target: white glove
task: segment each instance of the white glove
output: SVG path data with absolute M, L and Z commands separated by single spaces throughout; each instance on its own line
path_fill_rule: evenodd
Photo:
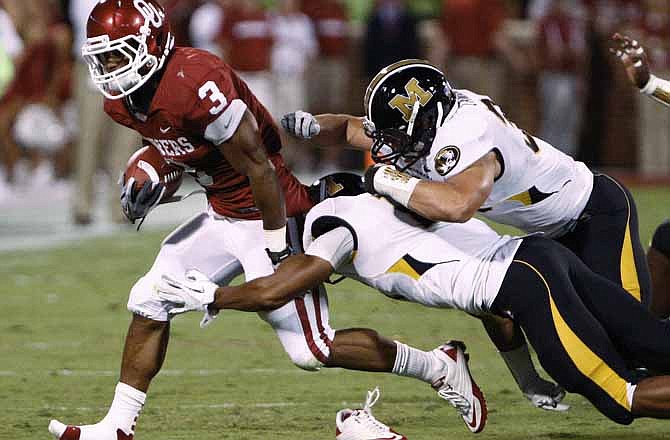
M 569 405 L 561 403 L 566 394 L 565 390 L 561 386 L 545 380 L 538 376 L 532 383 L 527 385 L 523 391 L 524 396 L 536 407 L 541 409 L 553 411 L 567 411 L 570 407 Z
M 217 317 L 218 312 L 210 312 L 208 306 L 214 301 L 216 291 L 219 286 L 211 281 L 208 277 L 201 272 L 195 269 L 191 269 L 185 273 L 185 278 L 178 280 L 168 275 L 162 275 L 161 280 L 156 284 L 155 288 L 160 299 L 168 303 L 171 307 L 168 312 L 171 317 L 191 311 L 203 311 L 205 315 L 200 323 L 200 327 L 204 327 Z
M 299 110 L 295 112 L 284 115 L 281 120 L 281 125 L 288 133 L 297 138 L 302 139 L 310 139 L 320 133 L 320 125 L 314 116 L 310 113 Z

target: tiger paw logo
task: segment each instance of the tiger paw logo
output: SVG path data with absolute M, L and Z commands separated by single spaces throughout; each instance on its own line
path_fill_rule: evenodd
M 457 165 L 460 158 L 460 151 L 458 147 L 452 145 L 445 147 L 438 151 L 435 157 L 435 169 L 440 175 L 445 176 Z

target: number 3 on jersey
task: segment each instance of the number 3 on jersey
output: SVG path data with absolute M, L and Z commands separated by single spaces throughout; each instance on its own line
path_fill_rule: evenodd
M 220 90 L 214 81 L 210 80 L 203 84 L 200 88 L 198 92 L 200 99 L 204 99 L 208 97 L 213 104 L 209 111 L 211 115 L 216 115 L 223 111 L 226 106 L 228 102 L 224 94 Z

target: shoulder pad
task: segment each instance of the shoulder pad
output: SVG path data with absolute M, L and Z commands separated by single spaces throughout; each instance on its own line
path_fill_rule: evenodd
M 459 145 L 463 146 L 475 142 L 480 141 L 486 136 L 489 126 L 487 118 L 482 116 L 478 107 L 474 106 L 466 106 L 461 108 L 444 124 L 438 128 L 434 142 L 435 146 L 454 145 Z

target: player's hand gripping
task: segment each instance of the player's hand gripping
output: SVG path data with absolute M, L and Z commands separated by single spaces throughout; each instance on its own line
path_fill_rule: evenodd
M 122 179 L 120 183 L 121 187 L 120 201 L 122 210 L 127 219 L 134 224 L 136 220 L 144 218 L 160 201 L 165 190 L 164 183 L 152 183 L 148 182 L 137 192 L 135 179 L 132 177 L 124 184 Z
M 170 304 L 171 308 L 168 313 L 171 317 L 191 311 L 203 311 L 205 314 L 199 326 L 204 327 L 217 317 L 218 311 L 210 311 L 208 306 L 214 301 L 216 292 L 218 285 L 214 283 L 203 273 L 195 269 L 191 269 L 186 272 L 184 278 L 177 279 L 169 275 L 162 275 L 160 281 L 156 284 L 155 289 L 160 299 Z
M 299 139 L 310 139 L 319 134 L 321 129 L 320 125 L 314 116 L 310 113 L 299 110 L 295 112 L 284 115 L 281 120 L 282 127 L 291 135 Z
M 634 85 L 640 89 L 644 88 L 651 78 L 649 65 L 645 51 L 638 41 L 627 36 L 616 33 L 611 37 L 615 47 L 610 48 L 610 51 L 618 57 L 624 66 L 629 79 Z

